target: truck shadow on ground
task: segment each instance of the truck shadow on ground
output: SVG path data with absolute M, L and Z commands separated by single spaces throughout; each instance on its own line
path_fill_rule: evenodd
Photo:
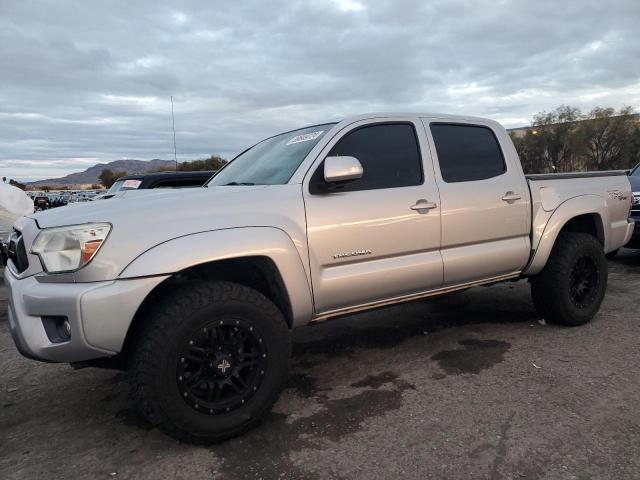
M 314 367 L 323 362 L 335 362 L 347 356 L 357 362 L 367 362 L 372 350 L 395 349 L 394 356 L 401 354 L 404 342 L 443 330 L 479 324 L 509 324 L 535 321 L 539 318 L 531 306 L 511 302 L 511 310 L 502 309 L 494 302 L 476 303 L 478 293 L 470 294 L 465 292 L 446 298 L 400 306 L 332 321 L 325 325 L 302 328 L 294 334 L 293 370 L 283 395 L 283 400 L 258 428 L 239 438 L 228 441 L 211 449 L 222 461 L 221 478 L 318 478 L 328 472 L 309 472 L 303 459 L 307 451 L 328 448 L 345 436 L 355 434 L 377 417 L 390 414 L 401 407 L 404 393 L 415 391 L 416 387 L 392 371 L 378 371 L 379 365 L 372 365 L 373 374 L 347 384 L 343 377 L 337 380 L 310 376 L 309 369 L 313 369 L 316 375 L 324 369 Z M 449 375 L 476 374 L 502 361 L 511 344 L 505 341 L 462 338 L 456 348 L 441 351 L 431 356 L 442 372 L 431 377 L 439 381 Z
M 640 250 L 636 249 L 622 249 L 621 252 L 612 259 L 609 260 L 610 263 L 616 266 L 621 266 L 624 273 L 640 273 Z
M 482 337 L 499 336 L 491 324 L 533 323 L 538 317 L 528 299 L 528 289 L 499 286 L 500 300 L 485 289 L 463 292 L 446 297 L 412 303 L 347 317 L 300 329 L 294 332 L 292 370 L 282 396 L 274 409 L 257 428 L 239 437 L 210 448 L 221 464 L 217 473 L 223 478 L 319 478 L 328 472 L 310 472 L 302 457 L 315 450 L 328 448 L 345 437 L 357 433 L 378 417 L 392 413 L 402 406 L 404 394 L 418 394 L 415 386 L 402 377 L 401 372 L 388 369 L 372 358 L 381 351 L 392 351 L 393 358 L 421 356 L 425 343 L 415 341 L 448 329 L 461 329 L 453 334 L 456 347 L 433 352 L 421 358 L 436 363 L 438 372 L 430 377 L 437 381 L 451 375 L 476 374 L 501 362 L 511 345 L 506 341 L 469 338 L 470 331 L 464 327 L 486 325 Z M 130 404 L 114 414 L 118 423 L 137 429 L 154 430 Z M 335 375 L 337 362 L 354 362 L 360 365 L 360 370 L 371 371 L 359 380 L 348 373 Z M 119 373 L 112 378 L 119 389 L 125 387 L 125 374 Z
M 325 322 L 316 326 L 310 326 L 295 331 L 293 348 L 294 360 L 313 355 L 324 356 L 349 355 L 358 349 L 383 349 L 395 347 L 412 338 L 434 333 L 447 329 L 483 324 L 506 324 L 538 321 L 540 317 L 534 310 L 527 293 L 523 299 L 515 298 L 509 301 L 492 299 L 481 289 L 419 301 Z

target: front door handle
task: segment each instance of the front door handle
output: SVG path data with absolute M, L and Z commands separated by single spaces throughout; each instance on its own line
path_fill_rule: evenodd
M 437 208 L 437 204 L 433 202 L 431 202 L 425 199 L 419 199 L 415 204 L 410 207 L 413 210 L 417 211 L 421 213 L 427 213 L 425 212 L 420 212 L 422 211 L 426 211 Z
M 514 202 L 517 200 L 521 199 L 521 195 L 517 194 L 512 191 L 508 191 L 502 198 L 502 200 L 509 203 Z

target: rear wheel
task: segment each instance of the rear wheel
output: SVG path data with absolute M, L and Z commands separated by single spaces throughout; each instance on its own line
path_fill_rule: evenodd
M 156 425 L 175 438 L 200 443 L 220 441 L 240 434 L 257 424 L 275 403 L 286 378 L 290 352 L 290 336 L 284 317 L 274 304 L 257 291 L 244 286 L 227 282 L 201 282 L 177 291 L 157 304 L 148 316 L 144 330 L 140 336 L 132 364 L 134 393 L 140 410 L 152 424 Z
M 597 312 L 605 295 L 608 275 L 606 259 L 602 247 L 596 238 L 591 235 L 583 233 L 566 232 L 559 235 L 545 267 L 540 274 L 532 278 L 531 283 L 532 296 L 536 310 L 549 321 L 570 326 L 582 325 L 590 321 Z

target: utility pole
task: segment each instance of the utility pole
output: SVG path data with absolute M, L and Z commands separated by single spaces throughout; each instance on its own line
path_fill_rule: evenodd
M 171 104 L 172 122 L 173 138 L 174 152 L 175 170 L 177 173 L 178 169 L 177 155 L 176 140 L 175 128 L 174 113 L 174 109 L 173 98 L 171 95 Z

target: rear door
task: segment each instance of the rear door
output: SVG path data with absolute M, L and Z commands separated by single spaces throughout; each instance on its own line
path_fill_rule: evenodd
M 364 305 L 440 287 L 442 283 L 442 262 L 439 251 L 440 243 L 440 220 L 439 197 L 434 178 L 427 140 L 421 125 L 412 119 L 400 117 L 394 120 L 357 122 L 345 128 L 327 144 L 302 183 L 307 219 L 308 244 L 316 313 L 323 313 L 348 307 Z M 334 192 L 313 189 L 315 184 L 323 181 L 324 157 L 338 155 L 354 156 L 361 162 L 364 172 L 363 177 Z M 429 208 L 420 209 L 416 207 L 430 202 Z
M 529 191 L 516 154 L 508 138 L 498 141 L 497 135 L 507 135 L 503 129 L 493 129 L 492 125 L 479 122 L 460 123 L 423 119 L 428 134 L 434 158 L 435 175 L 441 199 L 442 217 L 442 253 L 444 268 L 444 285 L 448 286 L 505 275 L 520 271 L 528 260 L 530 252 L 530 208 Z M 505 152 L 500 143 L 511 148 Z

